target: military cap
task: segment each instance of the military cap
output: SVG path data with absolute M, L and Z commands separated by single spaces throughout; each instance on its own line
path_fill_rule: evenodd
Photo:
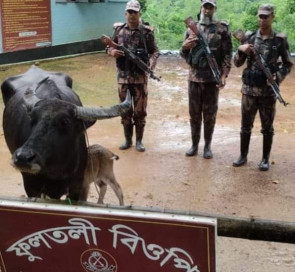
M 217 0 L 201 0 L 201 4 L 202 6 L 208 3 L 209 4 L 213 5 L 215 8 L 217 6 L 216 1 Z
M 130 10 L 132 10 L 138 12 L 140 11 L 141 7 L 139 2 L 135 0 L 130 0 L 132 1 L 127 2 L 126 6 L 125 11 Z
M 261 4 L 263 5 L 259 6 L 258 11 L 258 15 L 269 15 L 274 13 L 274 6 L 271 4 Z

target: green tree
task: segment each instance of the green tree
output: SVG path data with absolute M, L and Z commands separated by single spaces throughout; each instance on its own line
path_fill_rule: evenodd
M 148 0 L 139 0 L 139 2 L 141 6 L 141 12 L 144 13 L 146 9 L 147 1 Z
M 148 22 L 153 26 L 158 43 L 160 49 L 179 49 L 183 39 L 186 28 L 183 20 L 189 16 L 191 16 L 196 19 L 199 12 L 201 1 L 191 0 L 140 0 L 143 8 L 143 19 Z M 234 31 L 239 28 L 253 31 L 257 29 L 257 10 L 259 5 L 266 2 L 264 0 L 218 0 L 217 3 L 218 4 L 217 13 L 218 18 L 228 21 L 231 31 Z M 272 3 L 276 7 L 275 14 L 274 29 L 278 32 L 283 32 L 287 34 L 289 43 L 292 51 L 295 52 L 295 33 L 294 29 L 295 21 L 295 0 L 268 0 L 267 2 Z M 236 47 L 238 42 L 233 42 Z

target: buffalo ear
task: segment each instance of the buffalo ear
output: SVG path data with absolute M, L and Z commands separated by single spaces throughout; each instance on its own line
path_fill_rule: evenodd
M 83 124 L 84 128 L 83 129 L 85 130 L 89 128 L 90 127 L 95 124 L 96 120 L 91 120 L 93 121 L 83 121 Z
M 96 123 L 96 120 L 91 120 L 93 121 L 84 121 L 85 125 L 87 129 Z

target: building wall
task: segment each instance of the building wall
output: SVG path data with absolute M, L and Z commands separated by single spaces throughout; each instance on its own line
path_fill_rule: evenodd
M 102 34 L 110 35 L 112 32 L 112 26 L 115 21 L 125 21 L 124 11 L 127 0 L 115 1 L 106 0 L 106 3 L 56 3 L 55 0 L 51 0 L 52 18 L 52 38 L 53 46 L 63 44 L 94 39 L 100 38 Z
M 52 46 L 62 45 L 70 43 L 80 42 L 90 40 L 99 39 L 103 33 L 109 35 L 113 32 L 112 26 L 114 22 L 125 21 L 124 11 L 127 0 L 106 0 L 105 3 L 79 3 L 71 2 L 57 3 L 56 0 L 47 0 L 51 2 L 51 12 L 52 34 Z M 2 27 L 0 30 L 0 53 L 3 53 L 2 44 Z

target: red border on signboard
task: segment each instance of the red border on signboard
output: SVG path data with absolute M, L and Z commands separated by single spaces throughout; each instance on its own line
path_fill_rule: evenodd
M 8 52 L 27 49 L 37 48 L 52 45 L 51 9 L 51 1 L 45 0 L 40 1 L 28 0 L 10 0 L 8 1 L 0 0 L 1 12 L 2 40 L 3 52 Z

